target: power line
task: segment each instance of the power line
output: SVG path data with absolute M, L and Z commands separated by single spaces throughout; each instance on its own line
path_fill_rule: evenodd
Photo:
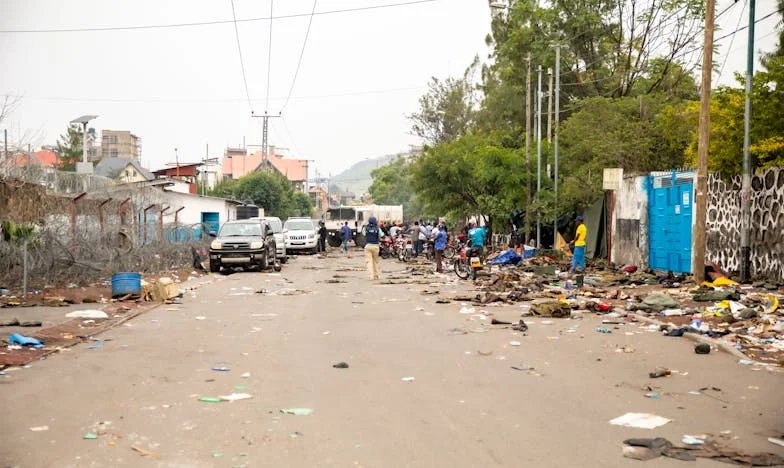
M 317 3 L 317 0 L 314 0 L 312 9 L 308 24 L 302 46 L 294 76 L 286 100 L 281 108 L 279 113 L 281 113 L 287 105 L 294 89 L 304 54 L 310 31 Z
M 272 47 L 272 21 L 273 16 L 274 0 L 270 0 L 269 35 L 268 58 L 267 81 L 266 93 L 265 108 L 265 113 L 267 115 L 269 106 L 270 82 L 271 69 Z
M 0 30 L 0 34 L 43 33 L 97 32 L 108 31 L 128 31 L 152 29 L 181 28 L 227 24 L 234 22 L 234 20 L 216 20 L 212 21 L 147 25 L 121 26 L 111 26 L 76 28 L 25 29 L 15 29 Z M 405 2 L 341 9 L 323 11 L 312 13 L 315 15 L 328 15 L 382 9 L 430 3 L 436 2 L 440 0 L 413 0 Z M 310 16 L 310 12 L 266 17 L 258 17 L 235 20 L 240 23 L 251 22 L 266 21 L 305 17 Z
M 237 24 L 236 19 L 236 15 L 235 11 L 234 0 L 231 0 L 232 14 L 234 22 L 234 26 L 237 45 L 240 61 L 245 92 L 249 107 L 253 114 L 253 108 L 250 97 L 249 92 L 243 58 Z
M 727 53 L 726 53 L 716 81 L 720 81 L 724 69 L 735 39 L 735 32 L 733 32 L 729 46 L 727 48 Z M 736 33 L 740 25 L 743 18 L 743 14 L 745 10 L 748 5 L 748 0 L 745 0 L 743 8 L 739 15 L 738 21 L 736 25 Z

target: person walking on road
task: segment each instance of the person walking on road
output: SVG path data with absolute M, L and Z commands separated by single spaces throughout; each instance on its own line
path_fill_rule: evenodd
M 575 238 L 569 243 L 574 246 L 574 248 L 570 273 L 574 273 L 579 266 L 579 272 L 584 272 L 585 268 L 585 250 L 587 230 L 583 222 L 583 216 L 577 216 L 575 220 L 577 224 Z
M 341 233 L 342 245 L 341 249 L 344 253 L 348 253 L 348 242 L 352 237 L 352 233 L 351 229 L 348 225 L 348 222 L 345 222 L 340 231 Z
M 365 255 L 369 278 L 372 280 L 378 280 L 380 276 L 379 260 L 380 240 L 383 235 L 383 233 L 377 223 L 377 218 L 371 216 L 363 230 L 363 234 L 365 239 Z
M 435 233 L 434 238 L 435 262 L 436 262 L 436 272 L 443 273 L 442 261 L 444 249 L 446 248 L 447 234 L 444 224 L 440 223 L 434 230 Z
M 319 221 L 318 238 L 318 252 L 326 252 L 326 244 L 327 230 L 323 220 Z

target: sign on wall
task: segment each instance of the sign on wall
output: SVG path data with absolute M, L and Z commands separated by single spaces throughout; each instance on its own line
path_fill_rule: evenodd
M 620 190 L 623 177 L 623 168 L 604 168 L 603 173 L 603 190 Z

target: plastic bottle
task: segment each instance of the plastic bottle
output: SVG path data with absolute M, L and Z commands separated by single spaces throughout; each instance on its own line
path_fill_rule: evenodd
M 611 334 L 612 332 L 609 328 L 603 327 L 600 327 L 596 328 L 596 331 L 600 333 Z

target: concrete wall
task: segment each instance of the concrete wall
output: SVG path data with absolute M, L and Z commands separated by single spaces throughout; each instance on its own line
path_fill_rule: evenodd
M 763 277 L 776 281 L 784 281 L 784 168 L 774 168 L 753 176 L 751 196 L 751 273 L 753 277 Z M 724 269 L 730 271 L 740 271 L 740 199 L 741 179 L 738 175 L 727 182 L 714 175 L 710 175 L 708 182 L 709 197 L 707 210 L 706 259 L 715 262 Z
M 613 213 L 612 246 L 611 261 L 619 265 L 632 264 L 644 269 L 648 267 L 648 195 L 646 190 L 647 176 L 632 176 L 624 177 L 620 190 L 616 191 Z

